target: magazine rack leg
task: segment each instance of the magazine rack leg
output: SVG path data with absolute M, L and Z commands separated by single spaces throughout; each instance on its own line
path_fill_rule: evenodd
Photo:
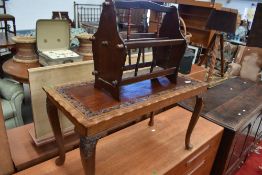
M 203 101 L 202 97 L 196 96 L 196 102 L 193 113 L 192 112 L 192 116 L 187 130 L 185 141 L 185 145 L 187 150 L 189 150 L 193 147 L 192 146 L 190 142 L 191 135 L 194 128 L 199 118 L 199 115 L 203 105 Z
M 59 120 L 58 112 L 57 108 L 51 101 L 47 96 L 46 102 L 46 106 L 49 120 L 55 137 L 59 152 L 59 157 L 60 158 L 56 159 L 56 165 L 58 165 L 59 166 L 64 164 L 65 160 L 65 153 L 64 142 L 62 133 Z

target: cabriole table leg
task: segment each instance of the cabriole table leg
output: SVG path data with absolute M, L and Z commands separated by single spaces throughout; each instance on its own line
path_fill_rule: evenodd
M 193 113 L 192 112 L 192 116 L 187 130 L 185 141 L 185 145 L 187 150 L 193 149 L 192 148 L 192 146 L 190 142 L 191 135 L 194 128 L 199 118 L 199 115 L 203 105 L 203 101 L 202 97 L 196 96 L 196 102 Z
M 56 159 L 56 165 L 58 165 L 59 166 L 64 164 L 65 160 L 65 153 L 64 142 L 63 137 L 59 120 L 58 111 L 56 106 L 52 103 L 48 97 L 47 96 L 46 102 L 46 106 L 49 120 L 55 137 L 59 152 L 59 157 L 60 158 Z
M 82 165 L 84 169 L 85 175 L 95 175 L 95 163 L 96 151 L 96 147 L 98 140 L 103 136 L 99 135 L 95 135 L 97 136 L 80 136 L 80 153 L 81 157 Z

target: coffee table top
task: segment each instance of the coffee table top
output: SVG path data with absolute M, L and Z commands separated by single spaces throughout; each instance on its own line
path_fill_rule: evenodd
M 72 123 L 74 123 L 78 132 L 84 135 L 90 136 L 117 127 L 126 122 L 134 120 L 135 118 L 163 108 L 176 103 L 180 101 L 194 96 L 199 95 L 207 90 L 207 84 L 199 81 L 193 80 L 183 77 L 178 77 L 178 81 L 177 85 L 171 83 L 165 78 L 163 77 L 156 80 L 148 80 L 128 85 L 122 87 L 121 92 L 121 101 L 117 101 L 104 91 L 99 89 L 94 88 L 94 82 L 85 82 L 69 84 L 57 86 L 48 86 L 44 87 L 48 97 L 59 109 L 63 111 Z

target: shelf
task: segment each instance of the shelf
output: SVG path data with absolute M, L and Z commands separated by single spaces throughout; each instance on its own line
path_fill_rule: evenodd
M 208 19 L 208 16 L 195 15 L 195 14 L 186 13 L 182 12 L 184 13 L 179 12 L 180 16 L 187 16 L 197 18 L 207 19 L 206 20 Z
M 211 32 L 211 30 L 206 30 L 208 29 L 201 28 L 194 26 L 185 26 L 189 29 L 197 30 L 201 31 L 206 32 Z

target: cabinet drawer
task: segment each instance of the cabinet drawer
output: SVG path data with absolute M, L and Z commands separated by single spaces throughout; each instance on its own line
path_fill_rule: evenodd
M 183 161 L 166 174 L 171 175 L 198 175 L 209 174 L 212 167 L 213 163 L 217 150 L 218 146 L 220 142 L 221 135 L 220 135 L 209 141 L 209 142 L 202 146 L 197 150 L 196 150 L 189 156 Z

